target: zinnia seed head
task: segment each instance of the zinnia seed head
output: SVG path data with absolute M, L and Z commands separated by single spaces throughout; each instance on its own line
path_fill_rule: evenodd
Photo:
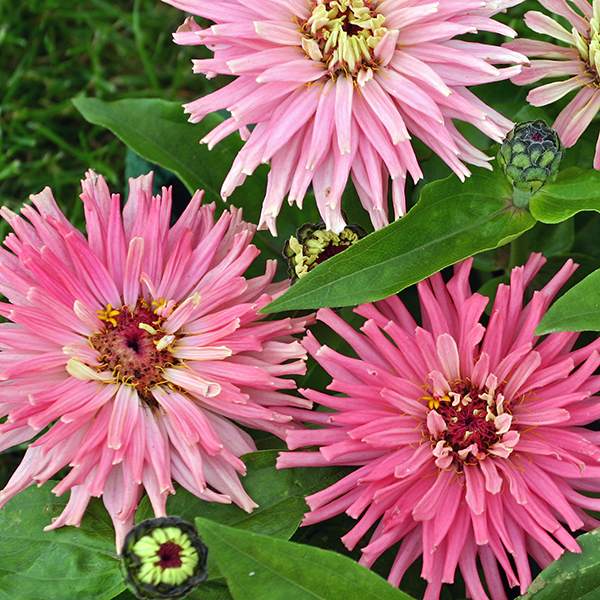
M 297 230 L 296 235 L 291 237 L 285 244 L 283 254 L 287 260 L 289 277 L 293 280 L 300 279 L 317 266 L 328 259 L 342 252 L 363 237 L 365 233 L 361 227 L 354 225 L 346 226 L 339 234 L 326 229 L 324 224 L 308 224 L 304 225 Z
M 516 189 L 526 192 L 533 193 L 540 189 L 547 181 L 551 181 L 557 174 L 563 154 L 562 147 L 557 133 L 543 121 L 537 120 L 517 124 L 507 136 L 498 155 L 499 162 L 508 178 Z
M 208 551 L 192 525 L 177 517 L 165 517 L 144 521 L 132 529 L 126 536 L 121 554 L 121 563 L 125 579 L 132 592 L 140 599 L 182 598 L 206 579 L 207 574 L 206 567 Z

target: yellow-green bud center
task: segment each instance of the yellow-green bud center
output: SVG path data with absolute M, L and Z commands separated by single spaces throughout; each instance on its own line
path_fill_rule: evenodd
M 122 570 L 127 584 L 137 598 L 182 598 L 206 579 L 207 575 L 206 567 L 208 550 L 199 537 L 194 526 L 177 517 L 161 517 L 143 521 L 134 527 L 125 538 L 120 557 Z
M 307 224 L 300 228 L 296 235 L 291 237 L 287 242 L 284 249 L 284 255 L 288 261 L 290 278 L 295 279 L 300 279 L 319 264 L 343 251 L 358 241 L 365 233 L 357 226 L 346 227 L 339 233 L 327 230 L 321 225 Z
M 179 586 L 192 576 L 199 560 L 198 553 L 192 544 L 188 535 L 176 527 L 168 527 L 155 530 L 138 540 L 132 548 L 141 561 L 141 565 L 138 575 L 139 580 L 144 583 L 156 586 L 162 583 L 174 586 Z

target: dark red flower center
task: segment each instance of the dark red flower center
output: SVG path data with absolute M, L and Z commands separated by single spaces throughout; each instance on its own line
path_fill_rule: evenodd
M 346 249 L 352 244 L 348 243 L 341 243 L 336 245 L 332 243 L 330 243 L 321 251 L 316 261 L 317 265 L 340 253 Z
M 459 451 L 474 443 L 482 450 L 486 449 L 499 440 L 495 424 L 493 419 L 486 419 L 488 412 L 487 402 L 478 397 L 479 392 L 471 391 L 467 396 L 463 396 L 460 402 L 456 403 L 451 402 L 441 402 L 437 411 L 444 419 L 448 428 L 445 434 L 445 439 L 454 451 Z
M 151 401 L 150 389 L 163 381 L 162 372 L 166 367 L 171 366 L 177 362 L 167 348 L 158 349 L 157 345 L 165 335 L 157 329 L 160 324 L 160 319 L 145 302 L 140 302 L 132 312 L 126 307 L 121 308 L 116 315 L 106 322 L 105 327 L 90 337 L 90 341 L 95 350 L 99 353 L 100 361 L 105 369 L 112 371 L 118 380 L 136 387 L 139 395 L 144 399 Z
M 360 27 L 352 23 L 347 19 L 345 19 L 342 24 L 342 29 L 350 36 L 354 36 L 359 34 L 364 30 Z
M 164 569 L 181 567 L 182 563 L 181 556 L 182 548 L 177 544 L 173 542 L 166 542 L 161 545 L 158 551 L 158 559 L 157 566 L 158 566 Z

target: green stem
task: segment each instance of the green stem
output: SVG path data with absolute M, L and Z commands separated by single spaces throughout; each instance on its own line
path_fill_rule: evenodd
M 520 190 L 516 188 L 513 188 L 513 195 L 512 200 L 514 205 L 518 208 L 526 208 L 529 206 L 529 202 L 532 195 L 531 192 Z
M 512 270 L 514 267 L 523 265 L 527 260 L 530 250 L 528 242 L 525 235 L 521 235 L 513 240 L 510 245 L 509 270 Z

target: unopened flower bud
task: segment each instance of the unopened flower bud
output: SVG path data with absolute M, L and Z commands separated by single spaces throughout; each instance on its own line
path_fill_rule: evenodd
M 516 189 L 526 193 L 532 194 L 539 190 L 546 182 L 551 180 L 557 173 L 563 153 L 559 138 L 556 132 L 540 120 L 518 123 L 507 136 L 498 155 L 498 160 L 508 178 Z
M 339 234 L 329 230 L 325 229 L 325 224 L 305 224 L 298 229 L 295 236 L 293 236 L 286 242 L 283 253 L 288 262 L 288 270 L 290 278 L 294 280 L 301 278 L 322 262 L 343 251 L 363 237 L 366 233 L 358 226 L 351 225 L 345 227 Z
M 200 539 L 193 525 L 177 517 L 165 517 L 144 521 L 132 529 L 126 536 L 121 555 L 122 568 L 126 582 L 133 593 L 140 599 L 173 599 L 182 598 L 206 579 L 207 548 Z

